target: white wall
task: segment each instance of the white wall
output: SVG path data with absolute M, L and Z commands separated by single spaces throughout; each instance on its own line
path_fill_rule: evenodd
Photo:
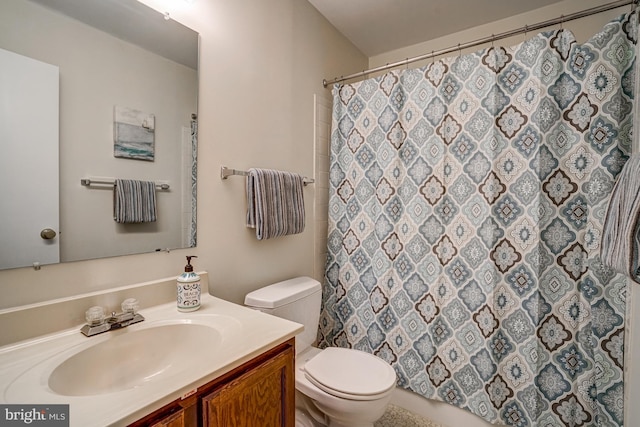
M 184 255 L 197 255 L 196 269 L 209 271 L 211 293 L 234 302 L 242 302 L 245 294 L 265 284 L 298 275 L 313 275 L 313 245 L 315 227 L 313 213 L 314 185 L 306 186 L 307 226 L 303 234 L 259 242 L 244 224 L 245 212 L 244 179 L 236 176 L 223 181 L 218 177 L 221 164 L 241 170 L 254 166 L 284 169 L 312 176 L 314 169 L 314 93 L 325 93 L 321 79 L 340 73 L 350 72 L 367 67 L 367 59 L 342 36 L 305 0 L 197 0 L 192 4 L 170 0 L 165 2 L 174 18 L 200 33 L 199 151 L 198 184 L 198 247 L 194 250 L 183 250 L 68 263 L 43 267 L 39 272 L 29 268 L 0 271 L 0 309 L 13 307 L 180 274 L 185 263 Z M 164 11 L 161 0 L 144 0 L 148 4 Z
M 181 152 L 182 126 L 188 126 L 197 104 L 197 71 L 171 61 L 36 4 L 22 0 L 8 0 L 0 3 L 0 47 L 60 67 L 60 77 L 60 253 L 62 261 L 72 261 L 116 254 L 147 252 L 160 248 L 182 247 L 181 229 L 182 195 Z M 113 220 L 113 199 L 110 190 L 86 188 L 80 185 L 80 179 L 93 176 L 170 182 L 172 191 L 157 193 L 158 219 L 155 223 L 130 225 L 118 224 Z M 155 157 L 154 162 L 117 158 L 113 154 L 113 110 L 116 105 L 155 114 Z
M 315 121 L 314 125 L 315 133 L 314 139 L 315 143 L 315 186 L 316 190 L 315 205 L 315 226 L 316 224 L 314 251 L 314 278 L 322 283 L 324 276 L 327 255 L 328 229 L 329 191 L 330 183 L 329 179 L 330 161 L 330 138 L 332 114 L 332 99 L 330 93 L 320 93 L 315 95 Z
M 369 67 L 371 68 L 455 46 L 459 43 L 464 43 L 482 39 L 486 37 L 551 19 L 607 3 L 611 0 L 568 0 L 528 13 L 519 15 L 437 39 L 393 51 L 370 58 Z M 627 329 L 625 387 L 625 416 L 626 424 L 636 426 L 640 417 L 640 407 L 634 404 L 637 399 L 632 397 L 640 395 L 640 367 L 633 363 L 640 351 L 640 324 L 635 318 L 640 315 L 640 287 L 636 284 L 631 284 L 628 302 L 630 313 L 627 319 Z M 491 425 L 478 417 L 449 405 L 434 401 L 425 401 L 406 391 L 400 390 L 394 396 L 394 402 L 448 426 L 490 427 Z M 578 20 L 562 23 L 563 27 L 572 31 L 578 42 L 583 42 L 596 33 L 608 22 L 623 13 L 630 11 L 630 5 L 614 10 Z M 496 43 L 507 46 L 521 43 L 527 36 L 523 34 Z M 425 64 L 415 63 L 410 67 L 417 67 Z M 483 48 L 482 46 L 468 50 L 474 51 Z M 636 146 L 636 153 L 640 147 Z

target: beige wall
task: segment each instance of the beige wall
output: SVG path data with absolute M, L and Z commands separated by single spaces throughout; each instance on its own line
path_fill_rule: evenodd
M 367 59 L 340 35 L 306 0 L 197 0 L 191 5 L 173 0 L 164 3 L 179 9 L 170 11 L 174 18 L 199 32 L 201 36 L 199 115 L 198 247 L 194 250 L 184 250 L 70 263 L 43 267 L 39 272 L 29 268 L 0 271 L 0 308 L 12 307 L 180 274 L 185 263 L 184 256 L 194 253 L 196 269 L 209 271 L 211 294 L 236 302 L 242 302 L 245 293 L 265 284 L 298 275 L 313 275 L 314 257 L 314 185 L 306 186 L 307 226 L 303 234 L 259 242 L 255 238 L 255 234 L 244 226 L 245 211 L 244 178 L 234 176 L 223 182 L 218 175 L 221 164 L 234 168 L 265 167 L 283 169 L 314 176 L 314 93 L 329 93 L 322 85 L 322 78 L 367 67 Z M 161 0 L 145 0 L 148 4 L 164 11 Z

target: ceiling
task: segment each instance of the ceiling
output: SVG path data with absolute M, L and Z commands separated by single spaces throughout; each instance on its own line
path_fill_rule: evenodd
M 334 26 L 368 57 L 391 51 L 505 18 L 556 3 L 561 0 L 383 0 L 309 0 Z

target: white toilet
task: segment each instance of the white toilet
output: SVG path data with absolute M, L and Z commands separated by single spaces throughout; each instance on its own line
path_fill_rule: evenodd
M 296 393 L 296 426 L 304 427 L 322 425 L 333 427 L 372 427 L 374 422 L 383 415 L 395 387 L 396 375 L 392 367 L 377 356 L 357 350 L 332 347 L 322 350 L 312 347 L 316 339 L 322 295 L 320 283 L 308 277 L 298 277 L 259 289 L 246 295 L 245 305 L 273 315 L 304 324 L 305 330 L 296 337 L 296 369 L 295 373 Z

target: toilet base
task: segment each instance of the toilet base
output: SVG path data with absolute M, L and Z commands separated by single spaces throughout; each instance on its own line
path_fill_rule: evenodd
M 382 417 L 390 400 L 390 393 L 387 397 L 373 401 L 333 401 L 330 405 L 313 399 L 309 399 L 316 409 L 323 414 L 327 422 L 327 427 L 373 427 L 375 421 Z
M 301 408 L 296 408 L 295 413 L 295 427 L 322 427 L 324 426 L 318 423 L 309 415 L 307 411 Z
M 324 417 L 326 421 L 321 422 L 311 415 L 307 409 L 310 409 L 318 415 L 318 410 L 310 399 L 306 398 L 307 399 L 301 407 L 297 405 L 295 413 L 295 427 L 372 427 L 375 425 L 371 422 L 355 423 L 349 421 L 345 422 L 342 422 L 338 420 L 332 420 L 327 417 Z
M 295 427 L 327 427 L 328 421 L 325 415 L 319 411 L 317 407 L 314 404 L 312 400 L 298 390 L 295 390 L 295 404 L 296 422 Z

